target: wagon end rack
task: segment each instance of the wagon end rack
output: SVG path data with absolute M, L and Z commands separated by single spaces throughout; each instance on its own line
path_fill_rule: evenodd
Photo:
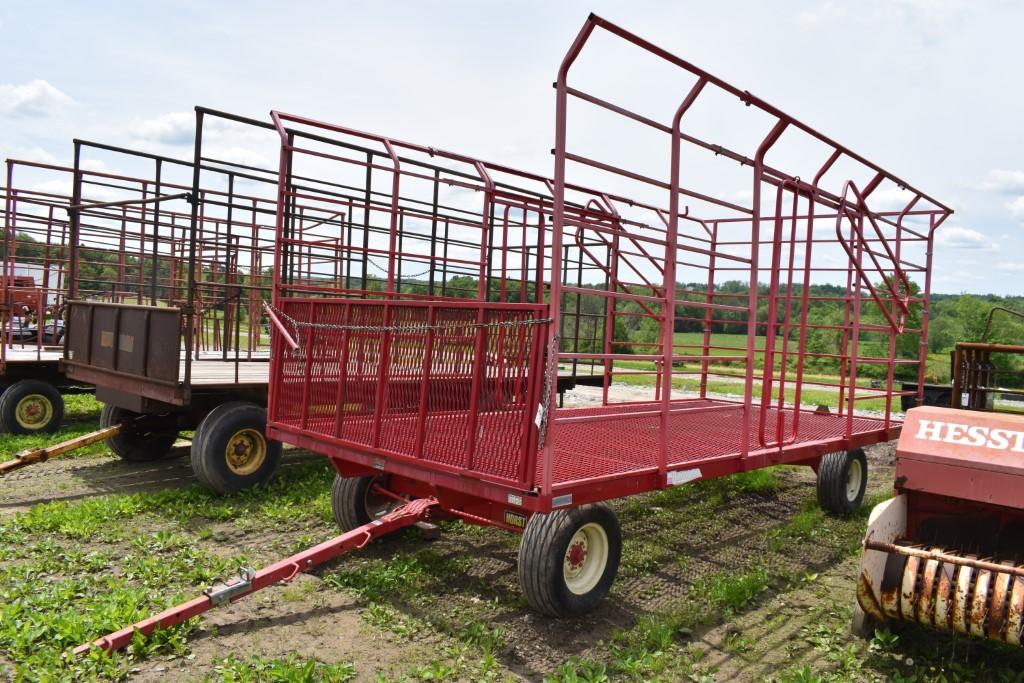
M 313 547 L 300 552 L 257 571 L 250 568 L 243 569 L 239 576 L 209 588 L 199 596 L 120 630 L 79 646 L 72 651 L 75 656 L 86 654 L 94 647 L 110 653 L 129 645 L 136 632 L 148 635 L 158 628 L 169 628 L 216 607 L 236 601 L 272 585 L 290 582 L 299 574 L 331 560 L 349 551 L 363 548 L 374 539 L 427 520 L 431 512 L 440 504 L 436 498 L 430 497 L 410 501 L 381 517 Z

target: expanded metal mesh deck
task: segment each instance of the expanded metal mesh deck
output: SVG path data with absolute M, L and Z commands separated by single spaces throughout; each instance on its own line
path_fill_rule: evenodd
M 559 423 L 555 433 L 555 454 L 553 481 L 558 485 L 610 475 L 625 474 L 657 466 L 661 416 L 636 414 L 656 409 L 658 404 L 566 409 L 558 411 Z M 672 404 L 680 410 L 669 415 L 668 434 L 668 467 L 688 463 L 697 466 L 702 461 L 740 453 L 743 404 L 709 399 L 694 399 Z M 835 441 L 837 451 L 844 437 L 846 418 L 835 414 L 801 412 L 798 437 L 793 444 L 785 446 L 786 451 L 806 447 L 808 443 Z M 885 419 L 855 416 L 853 420 L 852 436 L 885 432 L 887 428 Z M 751 454 L 765 450 L 758 441 L 760 410 L 751 407 L 751 429 L 746 435 Z M 787 432 L 792 423 L 793 409 L 783 411 Z M 572 422 L 572 418 L 602 415 L 603 420 Z M 779 412 L 774 409 L 767 411 L 767 420 L 774 425 Z M 539 461 L 537 479 L 541 478 Z
M 555 432 L 554 486 L 563 486 L 613 475 L 625 475 L 657 467 L 660 427 L 660 416 L 645 414 L 659 407 L 655 404 L 632 404 L 619 406 L 560 409 L 558 427 Z M 680 412 L 670 413 L 668 430 L 669 467 L 684 464 L 698 466 L 701 462 L 734 454 L 740 456 L 743 404 L 720 400 L 695 399 L 672 403 Z M 521 444 L 509 437 L 508 422 L 523 419 L 522 410 L 478 413 L 479 447 L 473 469 L 501 478 L 514 479 L 520 460 L 515 451 Z M 470 410 L 454 410 L 426 417 L 422 460 L 457 467 L 464 465 Z M 847 419 L 842 415 L 801 412 L 798 439 L 783 450 L 799 450 L 811 443 L 835 442 L 835 450 L 841 449 Z M 417 430 L 417 415 L 394 416 L 382 427 L 381 450 L 399 453 L 413 453 Z M 327 406 L 309 417 L 304 432 L 319 435 L 331 435 L 337 423 L 336 413 Z M 897 424 L 880 418 L 854 416 L 852 436 L 881 434 Z M 368 440 L 373 426 L 372 416 L 351 416 L 344 419 L 346 431 L 352 441 Z M 747 435 L 751 454 L 765 451 L 757 439 L 760 410 L 751 409 L 752 430 Z M 787 430 L 792 424 L 793 409 L 786 409 L 783 416 Z M 543 458 L 537 461 L 536 482 L 542 479 Z M 771 409 L 766 418 L 774 424 L 779 412 Z M 604 418 L 599 421 L 571 421 L 599 415 Z M 296 429 L 300 419 L 281 422 Z

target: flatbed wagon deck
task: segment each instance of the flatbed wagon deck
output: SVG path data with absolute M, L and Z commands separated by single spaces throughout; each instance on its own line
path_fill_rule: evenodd
M 26 364 L 42 362 L 47 363 L 58 363 L 62 356 L 62 351 L 61 347 L 42 347 L 14 345 L 6 348 L 4 354 L 4 361 L 8 364 Z
M 658 474 L 659 439 L 663 428 L 657 403 L 595 407 L 566 407 L 559 411 L 554 434 L 552 480 L 555 494 L 627 475 Z M 673 432 L 667 464 L 668 470 L 693 469 L 712 462 L 741 459 L 736 426 L 741 423 L 744 406 L 741 402 L 697 397 L 673 402 L 667 428 Z M 754 417 L 755 431 L 747 436 L 748 455 L 760 466 L 807 460 L 809 449 L 820 454 L 857 448 L 897 437 L 900 423 L 890 419 L 858 415 L 852 418 L 852 430 L 847 437 L 847 417 L 824 411 L 800 410 L 800 438 L 781 447 L 764 448 L 756 436 L 762 418 L 758 411 Z M 471 417 L 470 410 L 438 412 L 425 419 L 424 431 L 427 435 L 422 458 L 426 462 L 458 467 L 464 447 L 464 436 Z M 414 452 L 418 417 L 414 414 L 390 419 L 380 433 L 381 455 L 385 457 Z M 274 427 L 285 433 L 332 439 L 341 446 L 346 442 L 333 436 L 337 420 L 335 406 L 325 406 L 311 412 L 304 429 L 283 420 Z M 489 433 L 502 432 L 506 414 L 480 412 L 477 425 L 484 440 Z M 346 420 L 346 433 L 354 443 L 372 432 L 372 415 Z M 764 421 L 774 424 L 781 412 L 773 408 L 765 412 Z M 786 428 L 791 428 L 794 410 L 790 408 L 781 411 Z M 507 469 L 478 462 L 477 466 L 495 475 Z M 543 462 L 536 463 L 535 479 L 543 477 Z
M 658 414 L 659 404 L 566 409 L 559 411 L 554 441 L 553 488 L 557 491 L 604 478 L 658 471 L 659 433 L 664 427 Z M 741 458 L 737 441 L 737 425 L 742 423 L 743 403 L 704 398 L 674 402 L 669 414 L 667 427 L 672 433 L 667 462 L 668 469 L 697 468 L 710 462 Z M 776 464 L 808 459 L 808 448 L 821 454 L 850 449 L 888 440 L 898 434 L 899 424 L 883 418 L 854 416 L 852 433 L 846 437 L 847 417 L 803 409 L 798 439 L 781 447 L 766 448 L 759 443 L 757 436 L 762 414 L 755 410 L 753 417 L 754 431 L 746 435 L 748 457 L 758 464 Z M 765 412 L 764 421 L 773 424 L 781 411 L 773 408 Z M 793 409 L 786 409 L 782 412 L 786 428 L 792 425 Z M 631 444 L 627 450 L 621 446 L 624 442 Z M 600 416 L 601 420 L 583 420 Z

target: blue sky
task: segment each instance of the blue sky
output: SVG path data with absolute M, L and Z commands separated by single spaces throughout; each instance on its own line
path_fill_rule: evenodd
M 1024 294 L 1024 94 L 1020 85 L 1024 56 L 1019 43 L 1024 24 L 1024 3 L 1008 1 L 912 0 L 680 3 L 610 2 L 145 2 L 3 2 L 0 10 L 0 156 L 67 162 L 74 136 L 188 156 L 190 110 L 196 103 L 261 118 L 273 107 L 466 153 L 550 174 L 554 99 L 551 87 L 560 58 L 589 11 L 594 11 L 780 106 L 954 207 L 957 212 L 937 236 L 934 291 Z M 615 74 L 616 63 L 608 63 L 609 76 L 633 77 L 639 89 L 660 87 L 640 74 Z

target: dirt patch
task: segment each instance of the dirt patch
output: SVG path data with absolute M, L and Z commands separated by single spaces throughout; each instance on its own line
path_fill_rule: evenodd
M 0 680 L 7 681 L 14 681 L 15 669 L 14 663 L 5 658 L 1 653 L 0 656 Z
M 610 596 L 592 613 L 580 619 L 556 620 L 540 617 L 526 606 L 517 582 L 517 536 L 500 530 L 453 525 L 436 542 L 412 535 L 374 545 L 323 567 L 285 587 L 275 587 L 204 617 L 201 630 L 190 637 L 187 657 L 155 657 L 137 664 L 133 680 L 200 679 L 213 673 L 224 656 L 279 658 L 295 655 L 327 662 L 352 661 L 360 680 L 372 680 L 378 675 L 400 677 L 466 643 L 465 628 L 479 625 L 499 632 L 500 644 L 495 648 L 500 674 L 537 682 L 574 656 L 608 661 L 609 643 L 619 631 L 633 629 L 642 619 L 676 610 L 703 581 L 728 573 L 743 574 L 762 567 L 770 576 L 817 576 L 794 591 L 774 584 L 751 612 L 743 611 L 726 626 L 694 634 L 695 646 L 705 650 L 705 662 L 719 670 L 718 680 L 756 679 L 783 669 L 795 652 L 808 661 L 819 655 L 799 635 L 810 613 L 829 602 L 852 605 L 853 573 L 848 538 L 810 536 L 779 553 L 777 542 L 815 497 L 814 474 L 808 467 L 776 469 L 776 484 L 763 491 L 739 491 L 702 485 L 693 496 L 681 488 L 614 501 L 622 523 L 625 543 L 623 564 Z M 0 515 L 22 510 L 40 502 L 183 487 L 194 483 L 185 447 L 156 463 L 126 463 L 112 456 L 92 456 L 48 463 L 21 470 L 3 481 Z M 163 517 L 132 521 L 131 537 L 167 530 L 187 533 L 198 548 L 221 557 L 246 555 L 257 568 L 336 534 L 330 523 L 308 515 L 301 519 L 262 523 L 200 519 L 184 527 Z M 372 600 L 336 586 L 339 572 L 364 569 L 371 573 L 410 557 L 421 558 L 430 589 L 412 597 L 399 595 L 374 598 L 400 620 L 418 623 L 414 636 L 401 635 L 390 621 L 368 621 Z M 891 491 L 894 445 L 884 444 L 867 449 L 871 468 L 869 497 Z M 290 449 L 281 465 L 285 468 L 324 458 Z M 766 651 L 746 643 L 770 643 Z
M 323 587 L 320 578 L 303 574 L 288 586 L 271 588 L 249 599 L 210 613 L 204 620 L 202 630 L 191 637 L 189 656 L 143 662 L 134 672 L 132 681 L 201 680 L 214 672 L 218 663 L 232 652 L 245 661 L 254 656 L 265 658 L 285 658 L 294 654 L 303 659 L 314 659 L 324 662 L 351 661 L 357 673 L 356 681 L 374 681 L 378 676 L 399 677 L 414 665 L 430 661 L 451 641 L 438 633 L 419 633 L 414 639 L 404 638 L 371 626 L 360 616 L 360 608 L 352 596 Z
M 502 629 L 506 646 L 501 658 L 508 668 L 529 680 L 540 681 L 556 667 L 574 656 L 605 659 L 609 641 L 618 630 L 632 628 L 645 616 L 674 609 L 700 581 L 728 572 L 740 573 L 762 565 L 769 573 L 799 576 L 827 572 L 847 560 L 849 549 L 827 539 L 796 543 L 794 552 L 781 555 L 772 548 L 774 533 L 787 525 L 815 496 L 814 473 L 808 468 L 785 468 L 778 471 L 779 487 L 769 492 L 743 494 L 720 505 L 694 510 L 694 501 L 656 506 L 654 494 L 613 502 L 620 515 L 624 537 L 623 564 L 610 596 L 596 610 L 582 618 L 555 620 L 539 616 L 521 602 L 516 570 L 517 539 L 502 532 L 447 532 L 429 548 L 442 557 L 471 558 L 463 567 L 446 569 L 446 577 L 426 607 L 397 603 L 399 609 L 423 619 L 436 615 L 465 615 Z M 420 542 L 373 546 L 360 555 L 343 558 L 347 566 L 358 566 L 374 557 L 386 561 L 397 550 L 414 553 L 425 546 Z M 868 496 L 891 490 L 892 469 L 876 465 L 871 474 Z
M 55 501 L 71 501 L 97 495 L 124 494 L 184 487 L 196 483 L 190 464 L 188 442 L 181 442 L 165 457 L 153 462 L 127 462 L 111 454 L 90 456 L 39 463 L 11 473 L 0 480 L 0 515 L 24 511 L 36 504 Z M 306 451 L 287 448 L 280 467 L 287 467 L 323 457 Z
M 705 653 L 703 663 L 716 670 L 715 678 L 719 681 L 760 681 L 777 675 L 784 670 L 808 666 L 815 670 L 829 668 L 827 653 L 815 648 L 806 639 L 807 629 L 819 623 L 822 611 L 844 613 L 854 605 L 856 578 L 860 558 L 850 557 L 809 581 L 806 586 L 774 596 L 758 607 L 697 637 L 696 643 Z

